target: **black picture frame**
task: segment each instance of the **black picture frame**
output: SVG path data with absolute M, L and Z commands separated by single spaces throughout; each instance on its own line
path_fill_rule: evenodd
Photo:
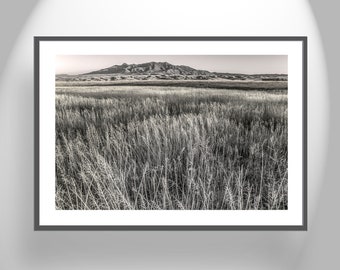
M 112 37 L 94 36 L 90 37 L 84 36 L 38 36 L 34 38 L 34 230 L 39 231 L 106 231 L 110 230 L 139 231 L 238 231 L 307 231 L 307 72 L 307 44 L 308 38 L 305 36 L 267 36 L 228 37 L 214 36 L 193 36 L 189 37 L 177 36 L 137 36 L 131 37 L 121 36 Z M 79 226 L 60 225 L 56 226 L 48 226 L 40 224 L 40 203 L 39 199 L 40 185 L 39 165 L 40 159 L 39 155 L 40 147 L 40 140 L 39 136 L 40 124 L 39 110 L 40 98 L 40 42 L 45 41 L 132 41 L 217 41 L 302 41 L 303 71 L 302 102 L 301 106 L 303 127 L 302 150 L 303 155 L 302 157 L 303 171 L 302 180 L 302 197 L 303 203 L 302 215 L 303 224 L 300 226 L 269 226 L 265 225 L 257 226 L 251 225 L 231 226 L 227 225 L 223 226 L 218 225 L 214 226 L 203 226 L 199 225 L 195 226 L 142 226 L 138 225 L 130 226 L 108 226 L 104 225 L 94 226 L 83 225 Z

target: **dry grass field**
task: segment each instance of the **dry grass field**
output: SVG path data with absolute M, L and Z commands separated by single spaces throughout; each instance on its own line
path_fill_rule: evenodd
M 251 91 L 169 86 L 139 86 L 118 85 L 114 86 L 86 86 L 56 87 L 56 209 L 75 209 L 166 210 L 261 210 L 288 209 L 288 156 L 287 91 Z

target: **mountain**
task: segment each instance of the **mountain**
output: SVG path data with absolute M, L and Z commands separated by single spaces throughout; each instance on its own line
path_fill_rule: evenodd
M 138 81 L 145 80 L 143 81 L 174 80 L 178 81 L 185 80 L 226 80 L 243 81 L 247 80 L 258 81 L 287 81 L 289 77 L 285 74 L 245 74 L 231 73 L 211 72 L 204 70 L 200 70 L 184 65 L 176 65 L 165 62 L 146 62 L 148 63 L 136 64 L 128 64 L 114 65 L 110 67 L 83 74 L 74 75 L 60 74 L 56 75 L 56 81 L 134 81 Z
M 199 70 L 183 65 L 174 65 L 167 62 L 147 62 L 149 63 L 137 64 L 127 64 L 125 63 L 121 65 L 114 65 L 110 67 L 103 69 L 84 74 L 82 75 L 106 74 L 111 74 L 132 75 L 196 75 L 200 75 L 204 76 L 213 75 L 210 71 Z

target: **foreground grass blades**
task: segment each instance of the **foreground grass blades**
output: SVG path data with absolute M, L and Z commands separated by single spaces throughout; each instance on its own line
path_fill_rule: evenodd
M 214 210 L 243 210 L 288 209 L 288 154 L 287 91 L 250 91 L 179 87 L 135 86 L 109 86 L 105 87 L 73 87 L 57 88 L 56 95 L 56 209 L 124 209 L 153 210 L 157 209 Z

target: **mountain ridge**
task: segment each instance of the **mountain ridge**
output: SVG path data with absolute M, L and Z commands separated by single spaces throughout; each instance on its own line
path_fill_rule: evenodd
M 104 81 L 137 80 L 214 80 L 241 80 L 270 81 L 288 81 L 288 75 L 284 74 L 251 74 L 233 73 L 213 72 L 205 70 L 196 69 L 185 65 L 176 65 L 166 62 L 153 62 L 149 62 L 138 64 L 129 64 L 125 63 L 118 65 L 113 65 L 109 67 L 77 75 L 56 75 L 56 80 L 59 81 L 65 80 L 84 81 Z
M 124 63 L 120 65 L 114 65 L 110 67 L 86 73 L 81 75 L 109 74 L 119 74 L 134 75 L 138 75 L 142 74 L 144 75 L 148 74 L 153 75 L 165 74 L 170 75 L 211 75 L 215 73 L 204 70 L 200 70 L 184 65 L 177 65 L 171 64 L 167 62 L 157 62 L 151 61 L 153 62 L 148 62 L 140 64 L 130 64 Z

